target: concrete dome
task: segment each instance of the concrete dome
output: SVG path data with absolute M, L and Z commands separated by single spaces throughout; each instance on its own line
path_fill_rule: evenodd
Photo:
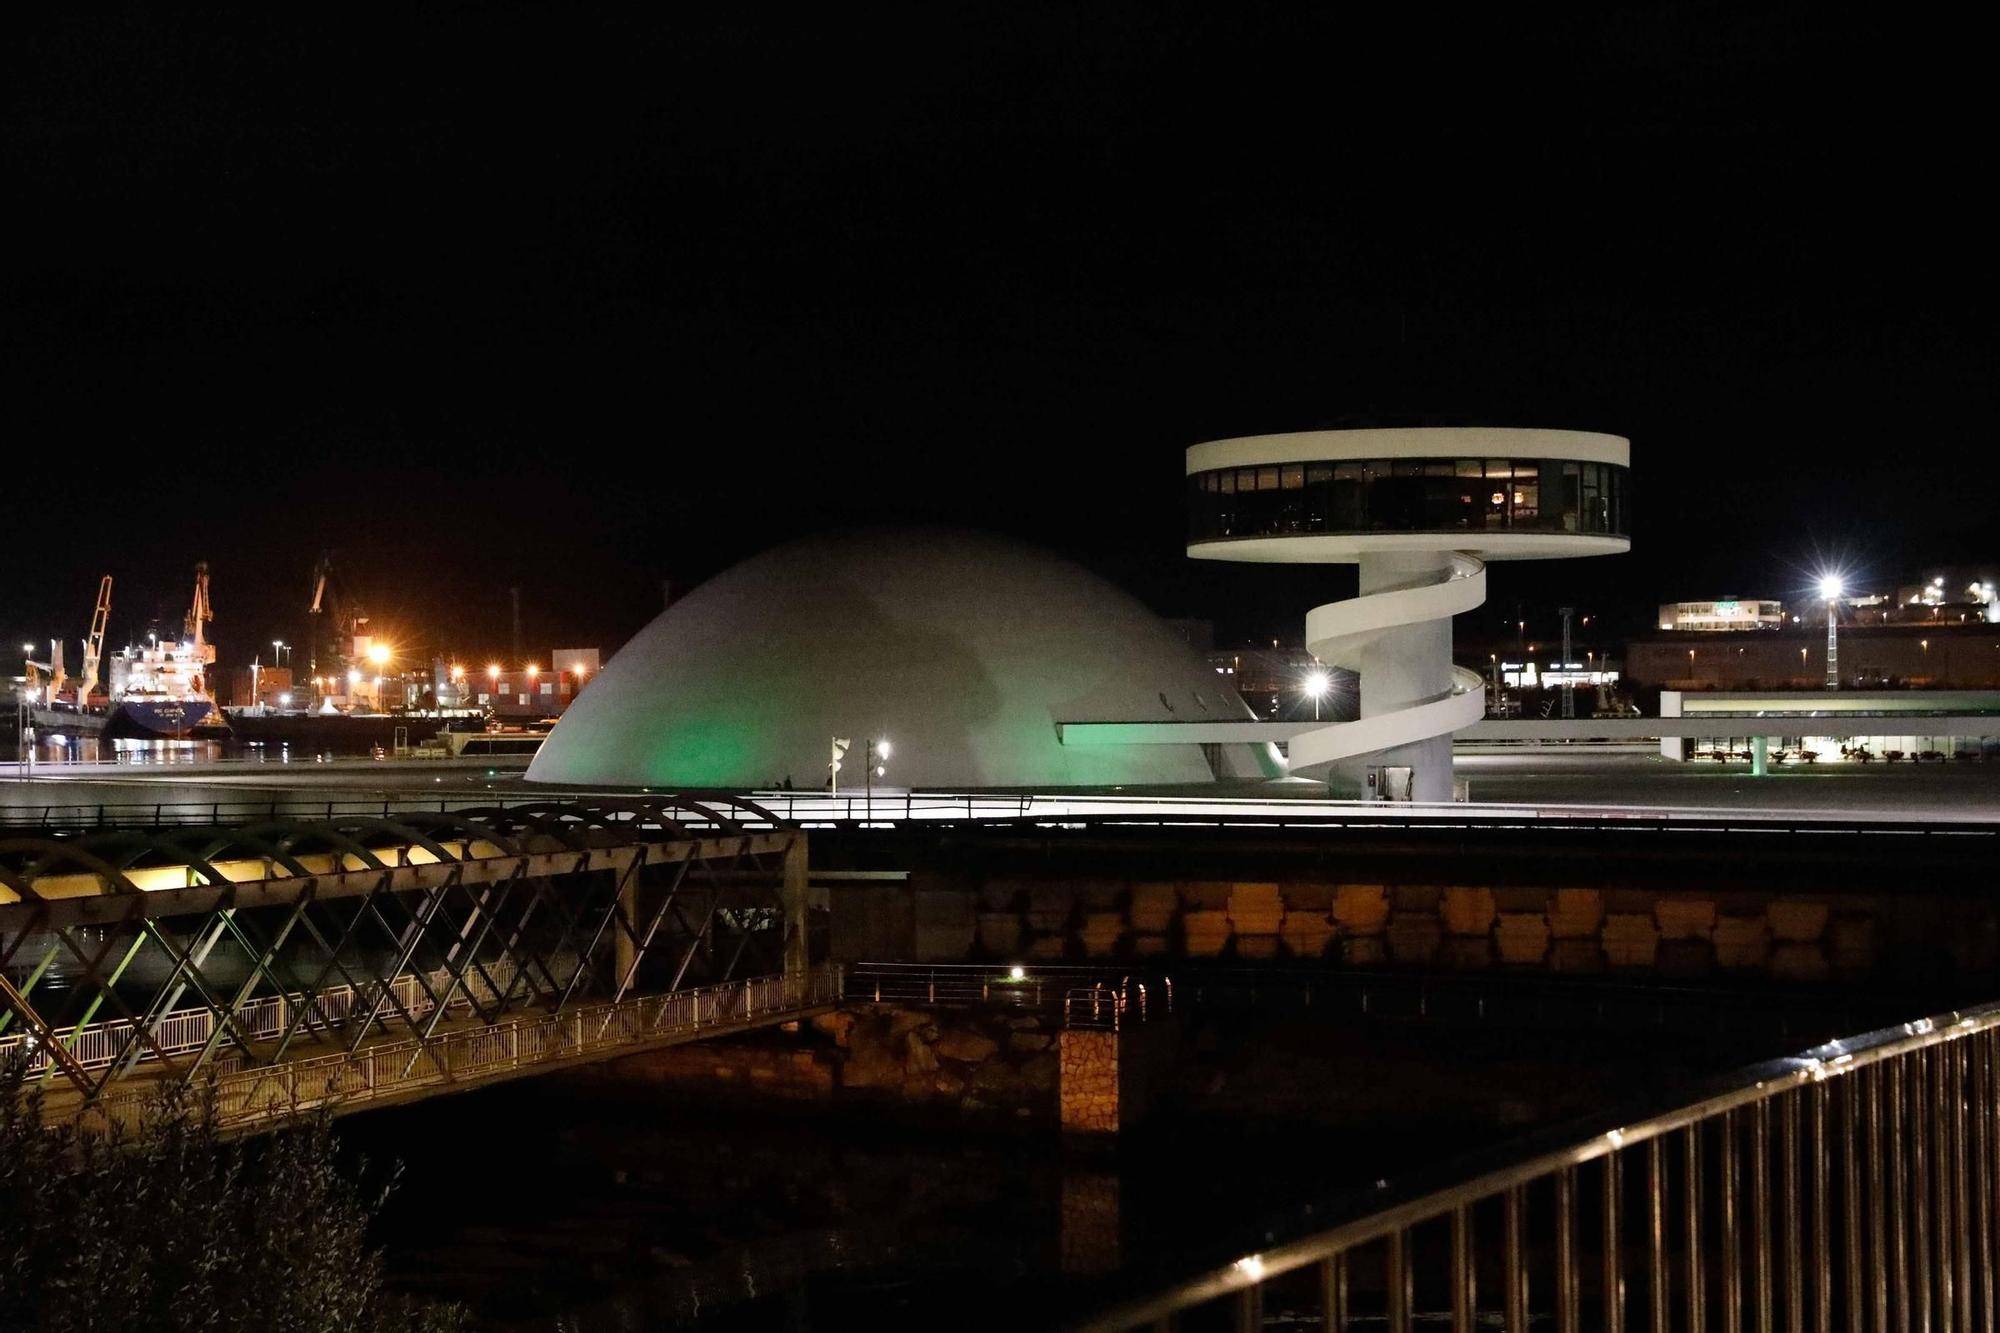
M 1166 625 L 1130 596 L 1068 561 L 997 538 L 931 529 L 857 532 L 803 540 L 760 554 L 707 582 L 654 620 L 614 656 L 561 719 L 527 771 L 530 782 L 670 787 L 824 786 L 830 736 L 853 740 L 840 785 L 862 786 L 865 739 L 886 736 L 893 745 L 883 785 L 1041 787 L 1209 782 L 1215 776 L 1199 745 L 1062 745 L 1057 722 L 1247 720 L 1255 716 L 1236 693 Z M 1257 772 L 1242 745 L 1230 771 Z

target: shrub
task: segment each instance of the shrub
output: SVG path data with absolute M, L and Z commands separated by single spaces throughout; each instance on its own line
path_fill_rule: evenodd
M 164 1333 L 450 1333 L 466 1326 L 458 1308 L 423 1304 L 386 1290 L 381 1254 L 368 1244 L 367 1230 L 388 1189 L 368 1194 L 341 1170 L 327 1117 L 255 1140 L 224 1140 L 215 1126 L 210 1098 L 198 1093 L 163 1095 L 136 1129 L 48 1122 L 39 1088 L 28 1087 L 17 1063 L 0 1075 L 0 1214 L 8 1218 L 7 1241 L 0 1248 L 0 1327 L 66 1333 L 114 1329 Z

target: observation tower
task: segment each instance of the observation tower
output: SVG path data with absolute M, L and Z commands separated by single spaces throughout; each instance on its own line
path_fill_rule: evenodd
M 1301 731 L 1289 741 L 1289 770 L 1318 778 L 1344 767 L 1417 802 L 1452 800 L 1452 734 L 1484 716 L 1481 675 L 1452 665 L 1451 618 L 1485 602 L 1485 562 L 1614 554 L 1628 551 L 1629 441 L 1613 435 L 1559 430 L 1452 427 L 1321 431 L 1224 439 L 1191 446 L 1186 453 L 1189 557 L 1198 559 L 1359 565 L 1359 596 L 1314 607 L 1306 614 L 1306 645 L 1322 662 L 1360 674 L 1360 718 Z

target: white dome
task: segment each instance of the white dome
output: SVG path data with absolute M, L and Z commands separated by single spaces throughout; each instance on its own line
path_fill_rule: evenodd
M 1131 597 L 1068 561 L 1001 539 L 928 529 L 857 532 L 801 541 L 759 555 L 714 578 L 660 615 L 615 655 L 561 719 L 528 770 L 529 781 L 679 787 L 825 786 L 830 737 L 852 739 L 841 786 L 861 786 L 866 738 L 886 737 L 893 745 L 883 785 L 1036 787 L 1208 782 L 1214 776 L 1198 745 L 1062 745 L 1058 722 L 1247 720 L 1255 716 L 1230 686 L 1167 626 Z

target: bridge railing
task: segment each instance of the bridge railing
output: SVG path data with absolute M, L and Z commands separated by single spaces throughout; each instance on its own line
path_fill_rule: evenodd
M 1187 827 L 1259 827 L 1373 830 L 1553 830 L 1679 833 L 1694 831 L 1743 835 L 1801 833 L 2000 838 L 2000 822 L 1978 819 L 1942 823 L 1932 813 L 1828 811 L 1808 814 L 1696 807 L 1466 803 L 1426 804 L 1297 798 L 1263 799 L 1061 794 L 895 791 L 873 793 L 754 791 L 747 795 L 764 815 L 723 802 L 730 823 L 738 829 L 764 829 L 779 825 L 807 827 L 894 827 L 907 824 L 972 825 Z M 401 815 L 544 806 L 551 802 L 603 800 L 603 794 L 540 788 L 520 795 L 490 791 L 313 800 L 293 795 L 263 800 L 127 803 L 62 802 L 0 805 L 0 828 L 71 832 L 93 829 L 219 825 L 266 819 L 394 818 Z M 673 819 L 688 830 L 720 827 L 697 811 L 683 809 Z M 698 802 L 722 799 L 711 794 L 691 793 Z
M 1115 966 L 1061 965 L 920 964 L 861 962 L 849 965 L 844 975 L 843 998 L 850 1002 L 940 1006 L 985 1005 L 1060 1013 L 1065 1026 L 1113 1028 L 1172 1011 L 1174 979 L 1158 971 L 1141 972 Z
M 301 1025 L 308 1031 L 344 1022 L 356 1008 L 366 1009 L 383 987 L 365 982 L 360 990 L 345 984 L 316 991 L 278 994 L 251 999 L 234 1012 L 235 1027 L 246 1040 L 273 1040 L 282 1035 L 303 1006 L 314 1006 Z M 151 1044 L 142 1044 L 135 1053 L 139 1062 L 200 1050 L 210 1043 L 218 1022 L 216 1012 L 203 1006 L 166 1012 L 150 1030 Z M 99 1069 L 114 1063 L 128 1048 L 135 1026 L 129 1019 L 118 1019 L 56 1029 L 50 1034 L 83 1069 Z M 393 979 L 385 988 L 402 1011 L 414 1016 L 428 1015 L 435 1007 L 432 994 L 445 994 L 453 979 L 447 968 L 423 974 L 406 973 Z M 464 1011 L 476 998 L 483 1003 L 495 1000 L 514 982 L 518 968 L 510 957 L 483 962 L 484 977 L 474 970 L 463 982 L 476 993 L 471 997 L 452 989 L 449 1008 Z M 47 1071 L 52 1058 L 46 1045 L 27 1032 L 0 1037 L 0 1066 L 22 1048 L 26 1051 L 25 1070 L 31 1074 Z M 539 989 L 530 977 L 522 983 L 531 993 Z M 390 1014 L 386 1012 L 375 1025 L 386 1026 Z
M 1639 1118 L 1550 1131 L 1446 1174 L 1393 1189 L 1385 1182 L 1344 1206 L 1282 1224 L 1211 1270 L 1087 1321 L 1083 1328 L 1265 1327 L 1267 1319 L 1339 1331 L 1362 1326 L 1406 1333 L 1418 1322 L 1525 1332 L 1534 1324 L 1563 1333 L 1592 1329 L 1992 1329 L 1999 1318 L 1994 1273 L 2000 1266 L 2000 1004 L 1889 1028 L 1744 1070 L 1677 1104 Z
M 1116 1031 L 1171 1012 L 1174 992 L 1171 978 L 1162 977 L 1154 987 L 1143 980 L 1127 978 L 1117 985 L 1104 984 L 1073 988 L 1066 993 L 1063 1004 L 1063 1022 L 1065 1027 Z
M 217 1122 L 233 1130 L 292 1118 L 332 1104 L 346 1109 L 449 1085 L 486 1082 L 532 1066 L 606 1056 L 620 1050 L 748 1026 L 839 1001 L 842 969 L 836 964 L 820 964 L 804 972 L 777 974 L 563 1010 L 557 1013 L 441 1033 L 430 1038 L 376 1043 L 360 1050 L 219 1073 L 212 1083 Z M 144 1087 L 114 1088 L 96 1107 L 107 1118 L 137 1123 L 157 1093 Z

